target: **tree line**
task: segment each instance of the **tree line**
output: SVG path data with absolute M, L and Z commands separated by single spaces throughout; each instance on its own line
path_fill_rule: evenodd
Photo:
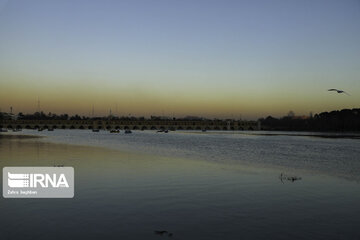
M 355 108 L 353 109 L 346 109 L 335 111 L 328 112 L 324 112 L 316 114 L 312 117 L 303 118 L 292 115 L 279 118 L 276 118 L 269 116 L 268 117 L 259 119 L 263 130 L 271 130 L 294 131 L 360 131 L 360 108 Z
M 269 116 L 265 118 L 261 118 L 258 120 L 261 124 L 261 130 L 268 130 L 291 131 L 360 131 L 360 108 L 356 108 L 352 109 L 346 109 L 328 112 L 324 112 L 308 117 L 296 117 L 292 111 L 286 116 L 280 118 L 276 118 Z M 91 117 L 76 115 L 61 114 L 59 115 L 51 113 L 46 114 L 43 112 L 36 112 L 32 114 L 24 114 L 20 112 L 15 118 L 19 120 L 145 120 L 144 117 L 125 116 L 121 117 L 110 116 L 104 117 Z M 0 113 L 0 120 L 12 119 L 11 115 L 7 113 Z M 186 117 L 184 118 L 170 118 L 166 120 L 194 120 L 194 117 Z M 150 120 L 163 120 L 164 117 L 151 116 Z M 198 119 L 207 120 L 203 118 L 195 118 Z

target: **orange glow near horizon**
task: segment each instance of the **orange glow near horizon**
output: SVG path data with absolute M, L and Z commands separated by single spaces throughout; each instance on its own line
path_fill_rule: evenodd
M 25 85 L 17 84 L 12 86 L 8 85 L 0 90 L 0 106 L 2 111 L 8 111 L 12 105 L 14 112 L 32 113 L 37 110 L 37 102 L 39 96 L 41 110 L 46 113 L 50 112 L 60 114 L 64 113 L 91 116 L 93 104 L 96 116 L 105 116 L 109 114 L 110 109 L 115 116 L 141 116 L 162 115 L 179 117 L 188 115 L 215 118 L 255 119 L 268 116 L 285 116 L 290 109 L 298 115 L 307 115 L 311 112 L 315 113 L 346 108 L 357 108 L 355 98 L 324 91 L 312 97 L 303 97 L 301 92 L 284 93 L 272 91 L 252 91 L 250 95 L 247 89 L 233 90 L 219 89 L 161 89 L 151 88 L 145 89 L 141 86 L 137 89 L 133 87 L 112 89 L 75 86 L 71 88 L 54 86 L 47 86 L 42 89 Z

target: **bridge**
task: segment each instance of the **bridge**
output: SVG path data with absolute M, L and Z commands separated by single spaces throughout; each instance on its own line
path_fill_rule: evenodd
M 223 120 L 2 120 L 0 123 L 0 128 L 17 129 L 40 129 L 38 128 L 47 129 L 100 129 L 109 130 L 113 129 L 146 130 L 220 130 L 260 130 L 260 125 L 258 121 Z

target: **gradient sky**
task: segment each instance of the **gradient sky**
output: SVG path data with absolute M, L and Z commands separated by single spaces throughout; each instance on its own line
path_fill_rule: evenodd
M 83 1 L 79 0 L 65 1 L 39 0 L 7 1 L 0 0 L 0 109 L 7 112 L 12 105 L 15 112 L 32 112 L 36 110 L 38 96 L 44 112 L 89 114 L 94 103 L 96 115 L 108 114 L 110 107 L 115 114 L 140 116 L 159 115 L 181 116 L 192 115 L 212 117 L 229 117 L 251 119 L 269 115 L 281 116 L 292 110 L 298 115 L 348 108 L 360 107 L 360 0 L 302 0 L 252 0 L 246 1 L 178 0 Z M 351 96 L 327 92 L 327 88 L 338 88 L 348 91 Z

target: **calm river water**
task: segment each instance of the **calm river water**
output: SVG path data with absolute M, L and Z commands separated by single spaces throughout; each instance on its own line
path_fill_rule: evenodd
M 39 135 L 45 137 L 40 138 L 0 137 L 0 166 L 51 166 L 61 164 L 75 167 L 75 195 L 73 199 L 0 199 L 0 239 L 217 239 L 360 239 L 360 139 L 301 136 L 295 133 L 279 133 L 275 136 L 255 135 L 251 132 L 180 132 L 158 133 L 151 131 L 135 131 L 131 134 L 111 134 L 105 131 L 96 133 L 86 130 L 56 130 L 52 132 L 25 130 L 17 133 L 8 132 L 4 135 Z M 280 173 L 290 176 L 302 177 L 297 181 L 279 180 Z M 156 229 L 171 232 L 173 236 L 153 234 Z

